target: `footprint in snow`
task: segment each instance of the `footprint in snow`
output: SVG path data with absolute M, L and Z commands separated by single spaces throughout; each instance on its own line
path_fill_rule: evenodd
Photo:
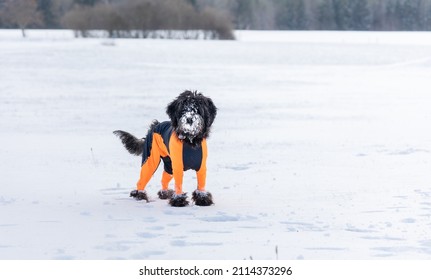
M 230 215 L 223 212 L 218 212 L 217 215 L 213 216 L 207 216 L 199 218 L 198 219 L 202 221 L 209 222 L 230 222 L 245 221 L 256 220 L 257 218 L 253 216 L 245 215 L 247 216 L 241 215 Z
M 149 239 L 156 238 L 162 236 L 162 234 L 159 234 L 147 232 L 143 232 L 141 233 L 137 233 L 136 235 L 141 238 Z
M 149 259 L 147 258 L 159 256 L 166 254 L 166 252 L 165 251 L 161 251 L 153 250 L 151 251 L 145 251 L 141 253 L 135 254 L 132 256 L 134 260 L 135 259 Z
M 170 242 L 171 246 L 178 247 L 198 246 L 221 246 L 224 244 L 220 242 L 188 242 L 184 240 L 174 240 Z
M 417 222 L 416 221 L 416 220 L 412 218 L 407 218 L 400 221 L 403 223 L 409 223 L 409 224 Z
M 148 227 L 148 230 L 152 230 L 159 231 L 164 230 L 164 227 L 162 226 L 155 226 L 151 227 Z

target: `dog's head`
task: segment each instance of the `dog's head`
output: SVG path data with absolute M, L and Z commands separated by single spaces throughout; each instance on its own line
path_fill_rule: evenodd
M 181 141 L 185 141 L 193 146 L 201 145 L 202 140 L 208 137 L 210 132 L 210 128 L 217 114 L 217 109 L 212 100 L 209 98 L 195 91 L 185 91 L 169 104 L 168 104 L 166 112 L 170 118 L 173 128 Z

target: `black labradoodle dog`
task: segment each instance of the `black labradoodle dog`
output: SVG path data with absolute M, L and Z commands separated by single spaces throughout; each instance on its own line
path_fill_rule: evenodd
M 145 138 L 139 139 L 129 133 L 118 130 L 114 132 L 122 141 L 127 150 L 133 155 L 142 155 L 142 163 L 140 175 L 136 190 L 132 191 L 130 195 L 138 200 L 149 200 L 145 188 L 162 160 L 164 164 L 164 169 L 161 182 L 162 188 L 158 193 L 159 199 L 169 199 L 170 206 L 181 207 L 188 205 L 187 194 L 182 192 L 183 172 L 190 169 L 195 170 L 197 175 L 197 188 L 192 194 L 192 199 L 196 205 L 208 206 L 213 204 L 212 194 L 205 190 L 206 174 L 207 146 L 206 139 L 210 135 L 210 130 L 217 113 L 217 109 L 212 100 L 195 91 L 185 91 L 168 105 L 166 111 L 171 121 L 160 122 L 154 120 Z M 173 177 L 175 182 L 175 190 L 169 189 L 168 185 Z

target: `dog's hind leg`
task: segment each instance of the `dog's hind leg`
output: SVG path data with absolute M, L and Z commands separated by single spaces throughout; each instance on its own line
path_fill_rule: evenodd
M 162 137 L 158 134 L 154 133 L 148 133 L 147 140 L 143 148 L 143 162 L 141 168 L 139 181 L 137 183 L 137 190 L 133 191 L 130 195 L 139 200 L 144 199 L 148 201 L 148 199 L 146 195 L 145 188 L 160 164 L 161 156 L 166 156 L 166 153 L 160 149 L 158 142 L 161 140 L 157 139 Z
M 168 173 L 165 171 L 163 171 L 161 183 L 162 185 L 162 190 L 168 190 L 169 186 L 169 182 L 172 180 L 173 176 L 173 175 Z
M 142 166 L 141 169 L 139 181 L 137 183 L 137 190 L 131 192 L 130 196 L 131 196 L 138 200 L 145 200 L 148 202 L 149 200 L 146 193 L 145 188 L 155 171 L 156 171 L 158 166 L 160 162 L 160 157 L 161 156 L 157 157 L 157 152 L 152 152 L 151 155 L 145 162 Z
M 170 199 L 174 193 L 174 190 L 170 189 L 169 188 L 169 183 L 172 179 L 173 177 L 174 176 L 168 173 L 164 170 L 162 176 L 161 185 L 162 183 L 162 191 L 161 189 L 158 193 L 159 198 L 162 199 Z

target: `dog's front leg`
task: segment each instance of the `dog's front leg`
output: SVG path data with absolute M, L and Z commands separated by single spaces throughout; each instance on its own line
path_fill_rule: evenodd
M 205 191 L 206 179 L 206 174 L 207 170 L 206 166 L 207 154 L 207 149 L 206 140 L 203 140 L 202 145 L 202 159 L 200 169 L 196 172 L 197 176 L 197 190 L 195 190 L 192 194 L 192 199 L 195 203 L 196 205 L 203 206 L 209 206 L 215 203 L 213 201 L 212 194 L 209 192 Z
M 203 182 L 205 182 L 206 170 L 206 168 L 204 169 L 201 168 L 198 172 L 197 170 L 198 185 L 197 189 L 192 193 L 192 199 L 195 203 L 196 205 L 201 206 L 209 206 L 213 204 L 214 204 L 212 196 L 213 195 L 209 192 L 205 191 L 205 186 Z
M 172 168 L 173 176 L 175 183 L 175 194 L 170 198 L 169 205 L 176 207 L 181 207 L 186 206 L 190 203 L 187 199 L 187 194 L 182 192 L 183 176 L 184 169 L 183 160 L 183 143 L 177 138 L 174 133 L 170 141 L 170 153 L 172 164 Z

